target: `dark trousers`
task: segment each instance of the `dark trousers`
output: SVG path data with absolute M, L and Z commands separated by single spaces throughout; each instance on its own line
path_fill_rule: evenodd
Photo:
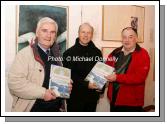
M 144 112 L 144 111 L 142 107 L 143 106 L 116 106 L 110 105 L 110 112 Z
M 35 106 L 37 107 L 33 107 L 30 112 L 59 112 L 61 111 L 57 108 L 52 108 L 42 107 L 42 108 Z
M 37 99 L 31 110 L 31 112 L 60 112 L 60 108 L 62 104 L 62 101 L 58 98 L 55 100 L 50 101 L 46 101 L 39 99 Z
M 68 101 L 67 104 L 67 111 L 70 112 L 95 112 L 96 111 L 97 101 Z

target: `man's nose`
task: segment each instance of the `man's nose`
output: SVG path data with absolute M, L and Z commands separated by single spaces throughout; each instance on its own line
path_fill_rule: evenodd
M 83 35 L 87 37 L 88 35 L 88 33 L 86 33 Z
M 125 38 L 124 41 L 127 42 L 130 40 L 127 38 Z
M 51 33 L 49 32 L 47 32 L 47 37 L 50 38 L 51 37 Z

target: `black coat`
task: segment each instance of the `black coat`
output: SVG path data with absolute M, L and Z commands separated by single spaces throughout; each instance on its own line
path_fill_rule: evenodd
M 87 46 L 82 46 L 79 42 L 79 38 L 77 38 L 76 41 L 75 45 L 70 48 L 66 51 L 64 52 L 63 57 L 64 61 L 63 62 L 63 66 L 68 68 L 71 69 L 71 77 L 73 81 L 73 86 L 70 98 L 70 100 L 75 101 L 83 101 L 83 102 L 87 100 L 92 101 L 97 101 L 99 98 L 99 92 L 95 91 L 97 90 L 88 89 L 88 81 L 84 81 L 85 78 L 94 66 L 96 63 L 97 58 L 102 58 L 102 55 L 100 50 L 96 47 L 92 41 L 91 40 Z M 75 61 L 75 57 L 82 57 L 89 58 L 93 58 L 93 61 Z M 71 58 L 71 61 L 69 61 L 69 58 Z M 67 60 L 68 58 L 68 62 Z

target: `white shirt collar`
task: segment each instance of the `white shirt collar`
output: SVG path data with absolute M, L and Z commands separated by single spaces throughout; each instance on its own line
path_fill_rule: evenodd
M 127 54 L 131 53 L 135 51 L 135 48 L 133 48 L 133 49 L 129 51 L 125 51 L 125 48 L 123 46 L 122 50 L 124 53 L 124 55 L 129 55 Z
M 51 51 L 50 50 L 50 48 L 48 49 L 43 48 L 38 42 L 38 46 L 46 53 L 47 50 Z

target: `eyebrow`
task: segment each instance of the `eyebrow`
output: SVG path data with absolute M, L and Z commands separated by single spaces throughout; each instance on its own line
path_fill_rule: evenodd
M 45 30 L 49 30 L 45 28 L 42 28 L 44 29 L 40 29 L 44 31 Z M 53 31 L 56 32 L 56 30 L 52 30 L 53 33 Z
M 131 34 L 133 35 L 129 35 L 128 37 L 134 37 L 136 35 Z

